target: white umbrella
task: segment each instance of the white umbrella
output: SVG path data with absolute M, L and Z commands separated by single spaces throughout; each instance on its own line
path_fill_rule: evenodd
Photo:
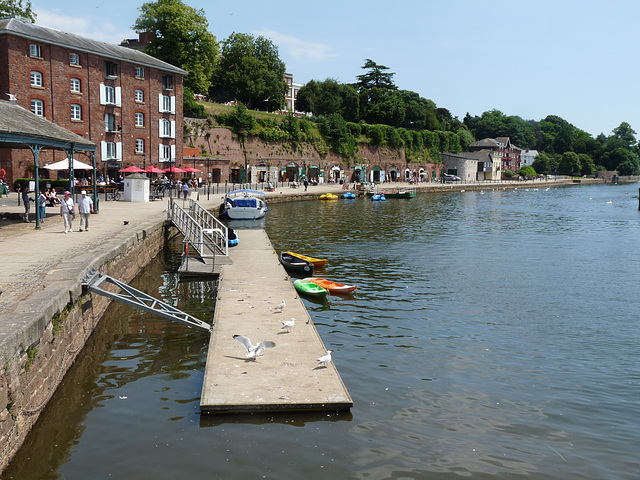
M 69 159 L 67 158 L 63 160 L 49 165 L 45 165 L 43 168 L 50 170 L 69 170 Z M 74 170 L 91 170 L 94 168 L 90 165 L 86 164 L 74 159 L 73 162 L 73 166 Z

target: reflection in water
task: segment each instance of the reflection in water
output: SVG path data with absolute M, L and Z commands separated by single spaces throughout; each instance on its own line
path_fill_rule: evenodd
M 4 478 L 34 479 L 139 478 L 170 479 L 240 478 L 307 479 L 341 478 L 494 479 L 639 478 L 640 470 L 636 447 L 640 441 L 640 419 L 636 407 L 640 392 L 637 277 L 640 259 L 634 254 L 640 232 L 638 206 L 621 185 L 550 189 L 429 194 L 411 200 L 308 202 L 270 206 L 265 226 L 277 252 L 290 250 L 330 259 L 322 277 L 359 286 L 353 297 L 329 296 L 324 303 L 304 302 L 353 399 L 351 414 L 290 414 L 234 416 L 200 416 L 199 403 L 208 339 L 206 334 L 151 317 L 124 306 L 113 305 L 55 397 Z M 197 317 L 210 322 L 215 299 L 215 284 L 177 281 L 172 255 L 167 256 L 167 273 L 161 258 L 146 270 L 134 286 L 167 299 Z

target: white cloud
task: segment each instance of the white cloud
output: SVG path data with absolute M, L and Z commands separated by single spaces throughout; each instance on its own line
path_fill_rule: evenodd
M 295 59 L 302 60 L 323 61 L 337 56 L 337 54 L 331 52 L 330 46 L 298 39 L 298 38 L 271 30 L 260 30 L 252 32 L 256 35 L 260 35 L 271 40 L 282 50 Z
M 96 40 L 114 44 L 120 44 L 125 38 L 137 38 L 137 34 L 130 30 L 123 30 L 111 23 L 107 22 L 99 16 L 98 9 L 95 17 L 90 15 L 78 16 L 64 15 L 54 11 L 37 8 L 35 10 L 37 17 L 37 24 L 62 31 L 79 35 Z

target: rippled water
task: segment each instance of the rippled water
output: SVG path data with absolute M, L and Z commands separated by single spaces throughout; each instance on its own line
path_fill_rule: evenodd
M 287 249 L 330 258 L 324 277 L 360 285 L 354 297 L 333 297 L 321 304 L 305 301 L 355 403 L 350 414 L 229 417 L 200 417 L 198 410 L 207 344 L 206 335 L 114 305 L 29 440 L 4 478 L 167 478 L 309 478 L 410 479 L 439 478 L 640 479 L 637 447 L 640 443 L 640 328 L 638 291 L 640 216 L 635 185 L 607 186 L 428 194 L 410 200 L 307 202 L 271 206 L 265 226 L 277 251 Z M 161 258 L 138 279 L 140 289 L 158 292 L 201 319 L 211 318 L 213 284 L 176 282 L 170 259 L 166 270 Z

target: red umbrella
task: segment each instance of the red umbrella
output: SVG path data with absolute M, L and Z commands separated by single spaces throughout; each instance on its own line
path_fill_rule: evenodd
M 144 171 L 147 173 L 154 173 L 158 174 L 161 173 L 165 173 L 165 171 L 154 166 L 149 166 L 151 167 L 147 167 Z
M 165 173 L 185 173 L 185 170 L 181 168 L 173 166 L 162 171 Z
M 146 171 L 136 166 L 129 166 L 129 167 L 119 170 L 119 172 L 124 173 L 145 173 Z
M 182 169 L 186 172 L 193 173 L 198 173 L 203 171 L 189 166 L 187 166 Z

